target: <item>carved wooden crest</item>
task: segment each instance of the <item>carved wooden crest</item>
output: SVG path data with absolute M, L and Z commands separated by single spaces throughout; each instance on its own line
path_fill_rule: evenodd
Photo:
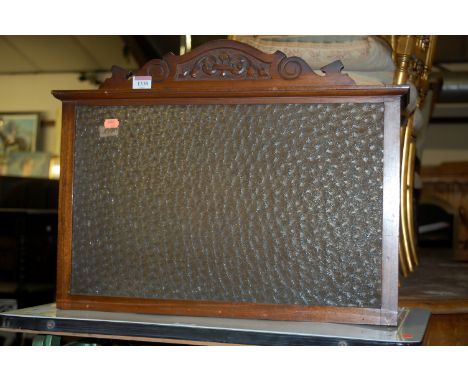
M 151 60 L 135 73 L 116 66 L 112 67 L 112 77 L 108 79 L 101 85 L 100 89 L 131 89 L 131 80 L 133 76 L 152 76 L 152 87 L 157 87 L 157 84 L 175 82 L 242 80 L 269 81 L 299 81 L 305 85 L 317 86 L 338 85 L 355 85 L 354 81 L 347 75 L 341 73 L 343 66 L 339 60 L 322 68 L 322 75 L 315 73 L 305 61 L 298 57 L 288 57 L 283 53 L 278 51 L 273 54 L 268 54 L 246 44 L 229 40 L 215 40 L 198 47 L 185 55 L 179 56 L 169 53 L 161 59 Z

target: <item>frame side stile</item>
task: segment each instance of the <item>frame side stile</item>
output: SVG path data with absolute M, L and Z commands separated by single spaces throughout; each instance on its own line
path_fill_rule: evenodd
M 63 108 L 61 150 L 61 171 L 59 193 L 59 215 L 58 238 L 57 286 L 57 307 L 61 307 L 66 308 L 63 304 L 68 300 L 71 276 L 72 236 L 72 222 L 73 174 L 74 149 L 75 117 L 75 102 L 63 102 Z
M 384 102 L 385 106 L 384 119 L 384 168 L 383 191 L 383 216 L 382 239 L 382 304 L 381 308 L 382 312 L 381 321 L 381 325 L 396 325 L 398 312 L 398 272 L 399 228 L 399 212 L 400 196 L 399 192 L 400 166 L 400 149 L 399 151 L 400 139 L 399 135 L 400 127 L 400 100 L 398 96 L 393 98 L 387 98 Z

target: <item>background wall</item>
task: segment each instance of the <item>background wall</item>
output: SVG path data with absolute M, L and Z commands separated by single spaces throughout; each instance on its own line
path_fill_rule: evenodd
M 55 155 L 59 155 L 60 151 L 61 111 L 61 105 L 60 101 L 54 98 L 51 93 L 52 90 L 70 90 L 93 89 L 98 87 L 87 81 L 79 81 L 80 73 L 65 73 L 63 74 L 29 74 L 7 75 L 0 75 L 0 112 L 40 112 L 42 120 L 54 122 L 53 124 L 41 127 L 38 133 L 38 150 L 50 152 Z
M 436 104 L 429 125 L 424 134 L 424 139 L 422 155 L 422 165 L 437 165 L 445 162 L 468 161 L 468 102 L 448 102 L 443 97 L 444 92 Z M 443 84 L 449 89 L 450 94 L 456 95 L 455 89 L 459 90 L 458 94 L 463 97 L 466 92 L 468 95 L 468 70 L 456 73 L 457 75 L 456 81 L 447 81 Z M 454 72 L 449 73 L 453 76 Z
M 111 66 L 115 65 L 132 70 L 138 67 L 123 37 L 114 35 L 85 36 L 75 35 L 30 36 L 24 35 L 0 35 L 0 112 L 40 112 L 42 120 L 46 122 L 38 133 L 37 150 L 49 152 L 58 156 L 60 150 L 61 110 L 60 102 L 51 95 L 51 90 L 73 90 L 92 89 L 97 87 L 96 83 L 108 77 Z M 80 81 L 80 77 L 91 80 Z
M 463 123 L 457 124 L 451 123 L 441 124 L 430 124 L 426 133 L 426 139 L 423 151 L 422 152 L 422 165 L 437 165 L 444 162 L 461 161 L 468 161 L 468 123 L 462 124 Z

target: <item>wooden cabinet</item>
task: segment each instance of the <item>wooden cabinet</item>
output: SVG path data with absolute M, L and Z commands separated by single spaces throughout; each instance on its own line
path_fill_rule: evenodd
M 315 320 L 396 326 L 397 312 L 400 139 L 400 109 L 408 90 L 406 86 L 356 86 L 348 76 L 340 73 L 342 66 L 338 61 L 325 67 L 319 76 L 302 60 L 279 53 L 268 55 L 242 43 L 221 40 L 208 43 L 183 56 L 168 55 L 162 60 L 151 60 L 135 74 L 113 67 L 113 75 L 96 91 L 54 91 L 54 95 L 63 102 L 59 247 L 57 307 L 64 309 L 89 309 L 190 315 L 291 320 Z

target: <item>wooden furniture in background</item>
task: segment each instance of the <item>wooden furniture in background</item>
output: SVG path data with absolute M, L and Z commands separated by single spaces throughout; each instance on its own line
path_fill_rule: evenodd
M 399 167 L 400 167 L 400 148 L 399 148 L 400 107 L 409 88 L 407 86 L 358 86 L 347 76 L 340 73 L 342 66 L 337 62 L 323 68 L 324 75 L 316 75 L 302 59 L 278 53 L 267 55 L 245 44 L 223 40 L 211 42 L 179 57 L 170 53 L 163 60 L 151 60 L 135 74 L 114 66 L 112 78 L 106 80 L 98 91 L 54 91 L 54 95 L 63 102 L 62 146 L 60 177 L 58 291 L 57 306 L 62 309 L 91 309 L 165 314 L 397 325 L 397 303 L 398 303 Z M 219 127 L 229 133 L 232 124 L 245 115 L 254 119 L 242 129 L 247 131 L 261 122 L 254 113 L 259 104 L 281 109 L 284 106 L 298 108 L 302 114 L 318 107 L 325 107 L 324 119 L 335 118 L 337 106 L 354 108 L 344 119 L 335 124 L 316 121 L 317 127 L 307 125 L 308 131 L 323 131 L 323 134 L 350 134 L 364 141 L 370 133 L 367 126 L 378 126 L 381 142 L 369 148 L 377 150 L 375 156 L 363 157 L 362 148 L 351 145 L 345 155 L 354 155 L 356 160 L 368 163 L 357 169 L 356 176 L 364 178 L 358 183 L 348 178 L 349 187 L 358 188 L 350 193 L 352 199 L 370 183 L 380 182 L 373 190 L 383 190 L 376 212 L 364 208 L 370 200 L 354 200 L 355 203 L 363 203 L 362 214 L 347 217 L 352 220 L 380 218 L 380 223 L 375 228 L 336 221 L 336 217 L 330 214 L 325 197 L 319 206 L 313 199 L 326 191 L 320 182 L 340 182 L 341 175 L 329 173 L 335 167 L 331 159 L 340 152 L 333 152 L 335 143 L 344 147 L 350 143 L 339 136 L 326 141 L 310 136 L 307 145 L 329 145 L 331 157 L 315 157 L 312 149 L 308 160 L 315 161 L 315 165 L 301 165 L 289 172 L 289 176 L 297 171 L 307 178 L 308 171 L 323 169 L 319 184 L 310 184 L 303 194 L 303 209 L 315 207 L 321 210 L 315 217 L 324 219 L 325 232 L 340 232 L 337 227 L 354 230 L 354 234 L 362 229 L 366 234 L 363 236 L 351 236 L 346 246 L 348 252 L 330 250 L 336 244 L 327 234 L 313 236 L 314 227 L 308 219 L 303 223 L 298 213 L 297 220 L 278 227 L 283 230 L 290 223 L 298 232 L 301 249 L 293 251 L 294 256 L 306 256 L 305 264 L 311 264 L 297 272 L 286 267 L 276 270 L 288 283 L 293 283 L 299 296 L 312 291 L 300 288 L 304 280 L 314 280 L 318 288 L 347 289 L 352 302 L 339 305 L 322 294 L 322 307 L 312 303 L 267 303 L 246 298 L 226 301 L 226 295 L 211 301 L 209 298 L 143 297 L 138 282 L 151 283 L 154 279 L 112 279 L 111 283 L 136 285 L 129 296 L 101 293 L 101 287 L 91 284 L 79 287 L 77 271 L 105 277 L 111 267 L 121 264 L 111 259 L 115 253 L 111 242 L 105 241 L 106 224 L 114 224 L 109 233 L 123 225 L 124 231 L 147 227 L 149 222 L 141 220 L 135 210 L 110 213 L 103 225 L 91 230 L 87 228 L 95 223 L 78 214 L 77 204 L 102 198 L 102 202 L 115 203 L 105 197 L 116 192 L 132 193 L 143 204 L 149 199 L 128 183 L 128 190 L 114 187 L 115 179 L 104 176 L 92 185 L 98 187 L 80 199 L 77 184 L 87 180 L 84 171 L 100 171 L 80 168 L 80 159 L 93 147 L 85 143 L 96 138 L 104 131 L 104 118 L 116 118 L 116 113 L 122 125 L 119 129 L 129 139 L 134 139 L 139 130 L 151 122 L 145 110 L 167 110 L 169 105 L 194 113 L 198 110 L 207 113 L 203 123 L 215 133 Z M 197 225 L 201 231 L 191 231 L 190 239 L 170 240 L 166 244 L 173 249 L 183 241 L 203 243 L 211 234 L 203 231 L 209 228 L 210 218 L 221 222 L 222 226 L 245 230 L 253 245 L 251 252 L 263 251 L 270 255 L 277 243 L 280 249 L 285 243 L 274 241 L 271 244 L 268 234 L 251 231 L 247 221 L 238 216 L 238 224 L 228 219 L 229 198 L 221 210 L 215 201 L 201 200 L 207 206 L 208 222 Z M 195 254 L 175 251 L 170 255 L 189 260 L 189 256 L 201 256 L 197 267 L 205 264 L 201 271 L 214 276 L 221 269 L 215 255 L 234 257 L 234 263 L 245 260 L 235 258 L 240 246 L 231 253 L 214 251 L 214 263 L 204 263 L 212 248 L 232 238 L 223 230 L 215 232 L 216 240 Z M 197 143 L 176 136 L 166 143 L 175 164 L 187 152 L 179 153 L 183 144 L 189 144 L 197 155 L 195 160 L 203 160 L 207 167 L 200 168 L 201 174 L 217 175 L 201 147 L 212 138 L 209 135 Z M 160 254 L 154 247 L 146 253 L 134 250 L 136 244 L 146 243 L 125 242 L 130 251 L 120 254 L 127 257 L 128 267 L 143 267 L 142 277 L 153 267 L 165 267 L 169 263 L 157 262 Z M 209 295 L 205 284 L 193 284 L 189 277 L 193 269 L 170 269 L 171 274 L 177 275 L 178 287 L 168 293 L 177 294 L 179 287 L 193 294 Z M 168 196 L 192 195 L 192 199 L 200 195 L 192 188 L 206 183 L 204 175 L 180 188 L 149 196 L 149 198 L 162 198 L 162 203 L 176 203 Z M 370 279 L 363 276 L 363 271 L 378 274 L 375 291 L 380 296 L 372 303 L 359 301 L 363 282 L 369 285 Z M 178 211 L 174 205 L 175 226 L 168 227 L 169 239 L 180 227 L 191 227 L 190 209 Z M 349 255 L 361 253 L 363 245 L 367 249 L 369 229 L 379 233 L 379 244 L 375 254 L 365 249 L 359 261 L 349 263 Z M 115 146 L 107 164 L 122 163 L 137 154 L 127 151 L 128 145 Z M 132 90 L 132 76 L 152 76 L 152 89 Z M 290 251 L 282 249 L 280 257 L 258 264 L 251 269 L 260 272 L 291 256 Z M 284 198 L 273 189 L 263 186 L 263 181 L 251 177 L 250 183 L 272 198 L 276 204 L 277 198 Z M 271 121 L 276 131 L 285 131 L 297 118 L 294 115 L 285 121 L 280 114 Z M 236 160 L 231 163 L 232 181 L 244 181 L 236 177 L 237 171 L 257 163 L 253 157 L 250 162 Z M 273 300 L 291 291 L 285 285 L 269 285 L 265 280 L 265 292 L 272 293 Z M 240 277 L 240 284 L 252 281 L 241 274 L 246 270 L 241 266 L 227 264 L 229 274 Z M 275 163 L 298 153 L 294 139 L 284 157 L 273 156 L 270 160 Z M 80 252 L 76 250 L 82 243 L 73 239 L 84 230 L 90 245 Z M 108 262 L 103 269 L 96 267 L 101 258 L 91 252 L 100 247 Z M 134 173 L 145 177 L 143 163 L 162 160 L 158 157 L 140 158 L 143 173 L 135 166 Z M 296 180 L 284 175 L 280 179 L 287 193 Z M 288 216 L 292 210 L 267 210 L 267 216 Z M 383 175 L 366 178 L 366 173 L 382 166 Z M 141 124 L 135 125 L 130 119 L 133 112 L 143 116 Z M 336 184 L 336 195 L 348 191 L 348 187 Z M 223 114 L 213 113 L 211 106 L 223 105 Z M 245 211 L 254 217 L 262 212 L 249 207 Z M 238 105 L 242 113 L 232 115 L 232 105 Z M 263 149 L 251 147 L 248 151 L 257 156 Z M 371 122 L 380 118 L 368 113 L 374 111 L 383 117 L 382 122 Z M 274 228 L 263 222 L 262 232 L 267 232 Z M 104 172 L 106 164 L 101 164 L 97 156 L 92 166 L 101 165 Z M 318 251 L 312 246 L 320 241 L 324 247 Z M 102 135 L 103 139 L 115 139 L 117 134 Z M 312 123 L 312 113 L 300 123 Z M 244 137 L 225 137 L 243 143 Z M 282 141 L 277 138 L 267 144 L 280 145 Z M 343 124 L 350 120 L 354 123 L 343 130 Z M 85 260 L 84 263 L 78 260 L 86 255 L 93 265 Z M 340 282 L 343 277 L 351 277 L 352 281 Z M 178 178 L 169 171 L 167 179 Z M 165 232 L 152 232 L 164 238 Z M 133 126 L 127 134 L 124 126 Z M 234 192 L 234 198 L 246 197 Z M 194 128 L 189 122 L 183 128 Z M 269 207 L 269 196 L 263 205 Z M 99 111 L 97 120 L 92 111 Z M 247 290 L 246 293 L 259 293 L 255 290 Z M 75 182 L 78 170 L 80 182 Z M 366 262 L 375 263 L 375 269 Z M 189 179 L 192 174 L 183 173 Z M 87 290 L 87 293 L 73 291 Z
M 436 166 L 426 166 L 422 168 L 423 187 L 421 197 L 421 203 L 427 203 L 436 205 L 442 208 L 454 216 L 454 236 L 453 247 L 454 259 L 462 261 L 468 261 L 468 162 L 449 162 Z
M 447 311 L 443 313 L 431 315 L 423 344 L 429 346 L 468 346 L 468 313 L 462 314 L 458 309 L 454 311 Z
M 57 221 L 58 181 L 45 179 L 0 176 L 0 299 L 7 299 L 16 301 L 16 305 L 21 308 L 54 301 L 55 289 L 57 254 Z

